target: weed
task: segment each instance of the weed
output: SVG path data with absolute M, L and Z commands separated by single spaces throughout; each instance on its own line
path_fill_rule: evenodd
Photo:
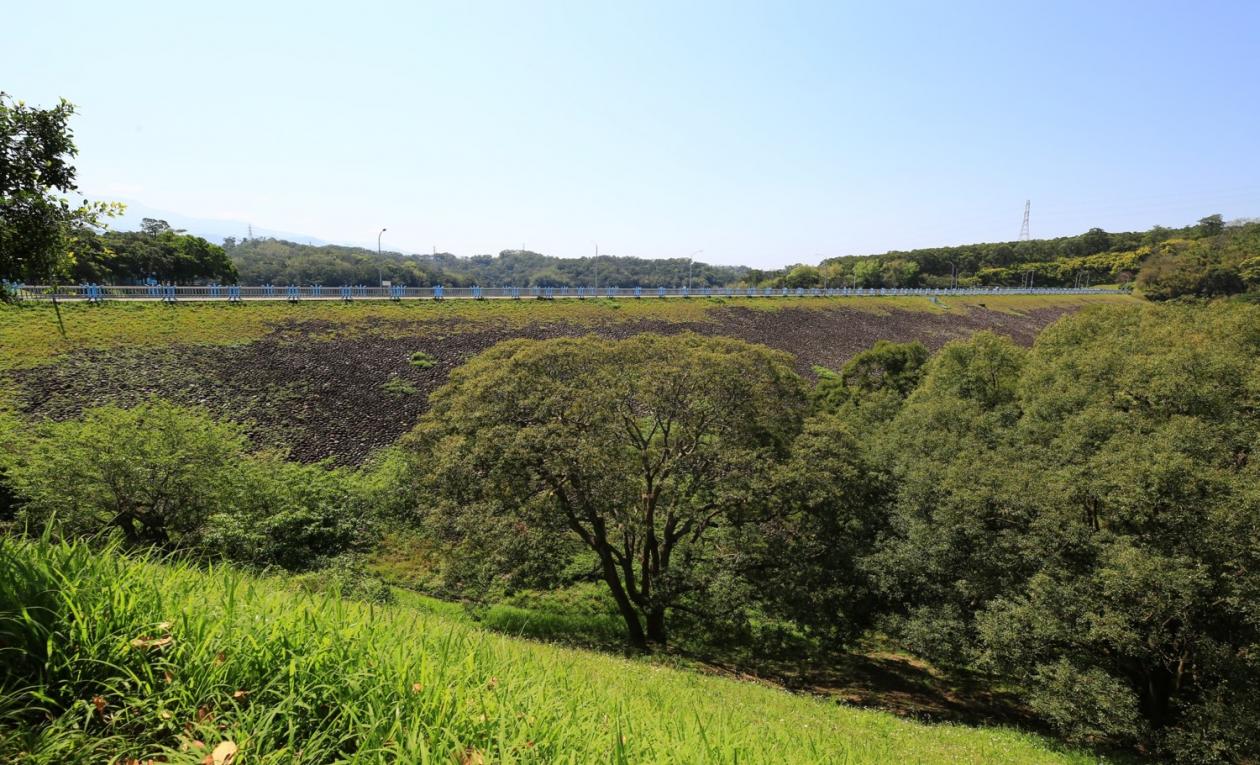
M 396 376 L 391 378 L 381 385 L 381 390 L 392 395 L 404 396 L 409 395 L 414 395 L 420 392 L 418 388 L 410 383 Z

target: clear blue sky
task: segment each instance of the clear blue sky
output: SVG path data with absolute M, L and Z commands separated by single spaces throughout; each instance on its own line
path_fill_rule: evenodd
M 7 3 L 0 55 L 0 88 L 31 103 L 75 101 L 81 188 L 99 198 L 128 198 L 189 215 L 235 219 L 330 240 L 368 242 L 386 225 L 385 246 L 410 251 L 444 250 L 466 255 L 520 247 L 567 257 L 602 252 L 650 257 L 684 256 L 703 248 L 701 260 L 767 266 L 918 246 L 1015 239 L 1026 199 L 1031 199 L 1033 236 L 1186 224 L 1204 215 L 1260 216 L 1260 2 L 759 2 L 206 2 L 48 2 Z

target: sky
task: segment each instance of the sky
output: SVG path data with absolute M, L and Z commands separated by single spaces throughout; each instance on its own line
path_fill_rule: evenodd
M 235 220 L 330 241 L 374 244 L 380 228 L 385 249 L 470 255 L 520 247 L 565 257 L 602 254 L 671 257 L 763 267 L 915 247 L 1016 239 L 1027 199 L 1033 237 L 1185 225 L 1214 212 L 1229 218 L 1260 216 L 1260 3 L 1253 2 L 805 2 L 599 2 L 271 2 L 156 3 L 43 1 L 6 3 L 0 52 L 0 90 L 34 105 L 74 101 L 80 190 L 95 199 L 126 199 L 189 216 Z

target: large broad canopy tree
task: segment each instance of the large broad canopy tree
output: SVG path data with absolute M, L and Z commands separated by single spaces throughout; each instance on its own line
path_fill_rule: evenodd
M 76 229 L 99 226 L 100 219 L 116 213 L 122 207 L 116 204 L 84 201 L 74 205 L 61 195 L 76 191 L 75 169 L 71 162 L 77 152 L 68 123 L 76 108 L 64 99 L 56 106 L 46 109 L 31 107 L 0 92 L 0 278 L 12 281 L 45 282 L 66 276 L 73 261 L 73 243 Z
M 666 642 L 668 611 L 687 607 L 701 592 L 722 531 L 764 512 L 758 491 L 800 430 L 808 407 L 805 387 L 785 354 L 732 339 L 644 334 L 621 342 L 592 337 L 543 341 L 515 340 L 497 345 L 456 370 L 447 385 L 433 395 L 431 408 L 408 440 L 425 470 L 439 513 L 462 535 L 479 535 L 481 554 L 505 567 L 548 565 L 539 559 L 563 554 L 566 542 L 589 551 L 625 622 L 630 642 L 640 647 Z

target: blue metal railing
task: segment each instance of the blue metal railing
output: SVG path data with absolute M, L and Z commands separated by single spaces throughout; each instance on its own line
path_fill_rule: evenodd
M 1122 294 L 1123 290 L 1091 288 L 1054 288 L 981 287 L 969 288 L 799 288 L 713 287 L 688 288 L 554 287 L 446 287 L 441 285 L 426 287 L 353 285 L 327 289 L 320 285 L 266 285 L 250 286 L 213 284 L 197 286 L 156 285 L 122 286 L 87 284 L 52 287 L 5 282 L 0 287 L 14 299 L 81 301 L 96 303 L 115 300 L 175 302 L 284 300 L 290 302 L 309 300 L 387 300 L 391 301 L 461 299 L 488 300 L 533 298 L 538 299 L 620 299 L 713 297 L 761 299 L 768 298 L 916 296 L 934 297 L 988 295 Z

